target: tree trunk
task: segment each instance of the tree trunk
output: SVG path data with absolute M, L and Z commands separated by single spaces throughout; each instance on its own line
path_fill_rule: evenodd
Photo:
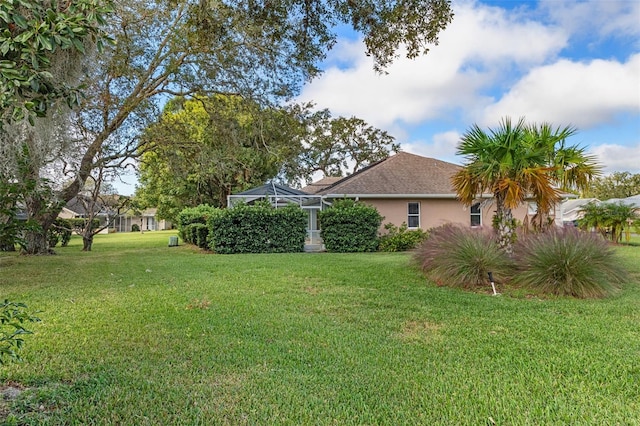
M 497 194 L 495 195 L 496 203 L 496 215 L 494 221 L 494 228 L 498 238 L 499 247 L 505 251 L 509 255 L 511 255 L 513 251 L 512 246 L 515 239 L 515 225 L 511 209 L 505 206 L 503 196 Z
M 83 247 L 82 251 L 91 251 L 92 247 L 93 239 L 93 235 L 89 235 L 91 236 L 83 236 Z
M 54 254 L 54 251 L 49 248 L 48 232 L 54 221 L 60 209 L 48 206 L 44 198 L 36 192 L 25 196 L 25 203 L 27 208 L 28 220 L 34 222 L 40 226 L 26 230 L 24 241 L 23 254 L 38 255 Z

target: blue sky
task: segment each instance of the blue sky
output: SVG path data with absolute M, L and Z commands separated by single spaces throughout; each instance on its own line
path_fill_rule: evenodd
M 486 128 L 495 126 L 502 117 L 509 116 L 515 120 L 522 116 L 532 122 L 549 122 L 558 126 L 574 125 L 579 131 L 569 142 L 581 144 L 599 159 L 606 172 L 621 171 L 640 173 L 640 0 L 604 0 L 580 1 L 558 0 L 524 1 L 454 1 L 454 20 L 428 55 L 414 60 L 398 59 L 388 70 L 388 75 L 377 75 L 360 39 L 354 33 L 342 33 L 338 43 L 326 60 L 324 74 L 304 87 L 298 101 L 315 101 L 319 108 L 329 108 L 335 116 L 356 116 L 393 135 L 405 151 L 458 163 L 464 160 L 455 156 L 456 146 L 462 134 L 474 123 Z

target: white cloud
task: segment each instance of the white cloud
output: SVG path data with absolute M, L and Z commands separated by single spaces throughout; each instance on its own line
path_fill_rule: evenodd
M 534 68 L 516 84 L 496 104 L 488 106 L 480 121 L 484 124 L 493 124 L 504 116 L 518 117 L 524 116 L 531 121 L 546 121 L 561 125 L 572 124 L 580 128 L 590 128 L 599 124 L 611 122 L 618 113 L 640 113 L 640 54 L 635 54 L 625 63 L 603 60 L 594 60 L 588 63 L 573 62 L 568 60 L 561 60 L 553 64 Z
M 633 174 L 640 173 L 640 143 L 638 143 L 633 146 L 626 146 L 615 144 L 604 144 L 592 147 L 591 151 L 605 167 L 604 168 L 603 172 L 624 171 L 628 171 Z
M 404 151 L 428 157 L 435 158 L 459 164 L 462 160 L 455 155 L 456 149 L 461 137 L 460 133 L 456 131 L 449 131 L 441 133 L 435 134 L 430 142 L 424 141 L 415 141 L 403 144 L 402 143 L 402 148 Z
M 640 3 L 636 0 L 606 0 L 570 1 L 542 0 L 539 7 L 548 13 L 549 17 L 560 26 L 575 34 L 596 33 L 603 37 L 634 37 L 640 35 Z M 635 40 L 637 46 L 638 41 Z
M 455 17 L 449 28 L 440 35 L 440 43 L 425 56 L 412 61 L 400 58 L 388 69 L 389 75 L 375 75 L 371 58 L 365 57 L 362 42 L 341 40 L 330 55 L 330 62 L 335 64 L 324 75 L 305 87 L 299 100 L 314 100 L 320 108 L 329 108 L 334 115 L 357 116 L 395 135 L 405 151 L 459 163 L 461 159 L 453 155 L 461 134 L 470 124 L 495 125 L 502 116 L 525 117 L 531 121 L 548 121 L 558 125 L 576 125 L 583 136 L 592 129 L 600 136 L 610 128 L 611 135 L 636 131 L 621 123 L 632 117 L 640 117 L 640 28 L 640 1 L 598 0 L 576 1 L 541 0 L 535 10 L 525 5 L 507 10 L 473 1 L 454 2 Z M 640 144 L 632 147 L 610 144 L 592 148 L 608 170 L 638 170 L 640 163 Z M 454 129 L 433 135 L 430 129 Z
M 329 60 L 341 64 L 352 64 L 347 68 L 335 66 L 326 71 L 324 75 L 304 88 L 300 100 L 314 100 L 320 108 L 329 108 L 336 115 L 355 115 L 378 127 L 387 127 L 396 121 L 414 123 L 443 117 L 455 110 L 463 108 L 468 111 L 481 110 L 491 99 L 481 92 L 488 87 L 505 82 L 508 70 L 539 64 L 552 57 L 566 44 L 567 36 L 560 28 L 548 27 L 533 21 L 524 21 L 516 14 L 509 14 L 502 9 L 469 2 L 456 4 L 454 22 L 440 37 L 440 44 L 432 49 L 427 56 L 415 60 L 399 59 L 389 68 L 389 75 L 374 74 L 372 61 L 364 55 L 364 47 L 361 42 L 340 42 Z

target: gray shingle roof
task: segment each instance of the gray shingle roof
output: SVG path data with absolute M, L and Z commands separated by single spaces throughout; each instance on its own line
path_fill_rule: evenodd
M 244 196 L 274 195 L 282 196 L 293 195 L 308 195 L 300 190 L 277 184 L 273 183 L 267 183 L 267 184 L 238 193 L 233 195 Z
M 379 194 L 383 195 L 402 194 L 428 195 L 443 194 L 451 195 L 455 194 L 451 181 L 452 175 L 459 170 L 461 166 L 435 159 L 399 151 L 397 154 L 375 163 L 357 172 L 334 183 L 318 192 L 320 194 Z
M 343 177 L 325 177 L 304 187 L 300 190 L 309 194 L 315 194 L 335 183 L 338 181 L 343 179 Z

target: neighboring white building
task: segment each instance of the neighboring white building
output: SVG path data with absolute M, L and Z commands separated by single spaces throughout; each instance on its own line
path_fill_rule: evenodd
M 599 204 L 600 200 L 593 198 L 582 198 L 580 199 L 570 199 L 562 203 L 562 222 L 566 225 L 571 224 L 575 224 L 575 222 L 583 217 L 582 209 L 587 205 L 592 203 Z
M 140 231 L 150 231 L 167 230 L 172 228 L 171 222 L 156 217 L 157 212 L 157 208 L 150 208 L 144 210 L 138 214 L 134 214 L 130 211 L 124 214 L 118 215 L 114 221 L 114 227 L 116 232 L 132 232 L 132 228 L 137 225 Z

